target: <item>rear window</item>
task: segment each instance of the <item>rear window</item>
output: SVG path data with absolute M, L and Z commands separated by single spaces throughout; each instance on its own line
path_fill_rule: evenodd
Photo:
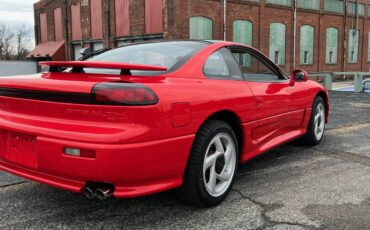
M 171 72 L 179 68 L 183 65 L 196 53 L 208 45 L 207 43 L 194 41 L 176 41 L 171 42 L 162 42 L 139 44 L 130 45 L 116 49 L 108 51 L 88 59 L 88 61 L 95 61 L 118 62 L 134 64 L 138 64 L 158 66 L 162 66 L 167 67 L 168 71 L 166 72 Z M 120 74 L 121 70 L 102 69 L 86 68 L 83 70 L 87 73 L 116 74 Z M 163 72 L 137 71 L 131 71 L 131 75 L 154 75 L 163 74 Z

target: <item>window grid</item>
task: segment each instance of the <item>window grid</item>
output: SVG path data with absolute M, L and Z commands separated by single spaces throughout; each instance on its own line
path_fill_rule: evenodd
M 286 25 L 281 23 L 271 23 L 270 26 L 270 34 L 269 51 L 269 55 L 270 59 L 275 61 L 275 64 L 282 65 L 286 64 L 285 63 L 285 56 L 286 36 Z
M 301 25 L 300 42 L 300 64 L 313 64 L 314 42 L 314 27 L 313 27 L 309 25 L 303 25 L 302 27 Z
M 298 8 L 308 9 L 315 10 L 320 10 L 320 0 L 309 0 L 311 1 L 303 0 L 298 0 L 297 3 Z
M 343 14 L 344 12 L 344 1 L 342 0 L 324 0 L 324 10 L 328 12 L 338 13 Z
M 328 28 L 326 31 L 326 64 L 337 64 L 338 62 L 338 36 L 339 34 L 338 29 L 334 28 Z
M 348 55 L 348 62 L 351 63 L 358 63 L 359 42 L 359 31 L 356 29 L 351 29 L 349 32 L 349 38 Z
M 210 40 L 213 39 L 213 23 L 212 19 L 205 17 L 199 16 L 195 16 L 197 17 L 191 17 L 190 20 L 190 29 L 189 27 L 190 33 L 190 39 Z
M 266 3 L 269 4 L 279 5 L 286 6 L 291 6 L 292 4 L 292 0 L 266 0 Z

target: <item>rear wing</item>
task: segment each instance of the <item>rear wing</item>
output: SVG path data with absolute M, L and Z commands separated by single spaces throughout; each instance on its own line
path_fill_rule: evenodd
M 60 72 L 62 67 L 63 68 L 72 68 L 76 71 L 81 70 L 84 68 L 88 68 L 111 69 L 120 69 L 123 73 L 131 71 L 129 70 L 144 71 L 168 71 L 167 67 L 159 66 L 146 65 L 136 64 L 125 63 L 113 62 L 107 62 L 85 61 L 57 61 L 51 62 L 53 61 L 48 61 L 46 62 L 40 62 L 39 65 L 42 66 L 49 66 L 50 68 L 49 72 Z

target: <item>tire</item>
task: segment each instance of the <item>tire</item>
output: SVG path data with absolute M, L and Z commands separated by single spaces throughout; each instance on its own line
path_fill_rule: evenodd
M 299 143 L 304 145 L 313 146 L 319 145 L 323 138 L 325 130 L 326 122 L 325 124 L 326 107 L 325 100 L 324 102 L 323 98 L 319 96 L 315 98 L 312 109 L 309 123 L 308 125 L 306 134 L 299 140 Z M 316 118 L 318 123 L 314 122 Z M 316 125 L 317 127 L 319 129 L 316 129 Z
M 180 199 L 192 205 L 202 208 L 206 208 L 216 206 L 225 200 L 233 185 L 239 160 L 239 154 L 237 138 L 231 126 L 222 121 L 214 120 L 209 120 L 200 129 L 195 138 L 189 158 L 187 167 L 183 179 L 183 186 L 177 192 Z

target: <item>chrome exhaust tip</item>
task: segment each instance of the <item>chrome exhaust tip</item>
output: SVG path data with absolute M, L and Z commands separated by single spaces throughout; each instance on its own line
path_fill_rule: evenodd
M 99 188 L 95 190 L 95 194 L 98 199 L 103 200 L 104 200 L 112 196 L 113 194 L 113 190 L 109 188 Z
M 87 186 L 83 188 L 83 193 L 86 198 L 91 199 L 95 198 L 96 196 L 95 192 L 89 187 Z

